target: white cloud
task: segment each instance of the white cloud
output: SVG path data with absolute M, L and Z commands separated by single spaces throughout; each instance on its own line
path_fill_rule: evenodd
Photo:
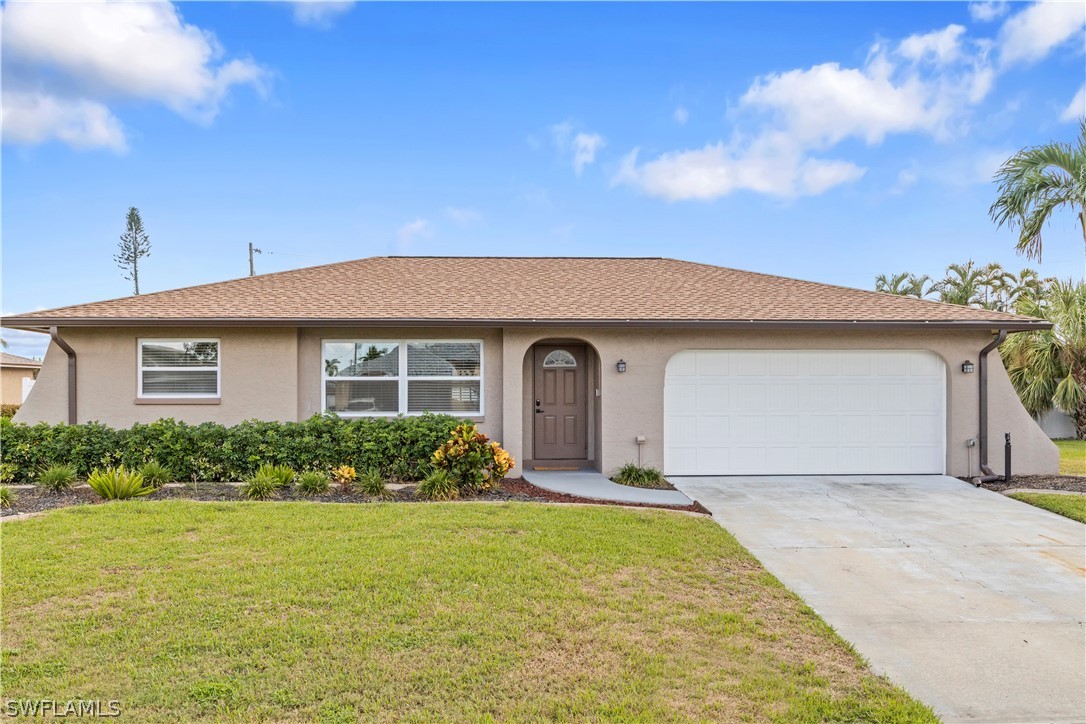
M 598 134 L 587 134 L 582 132 L 577 134 L 573 140 L 573 166 L 576 174 L 580 175 L 582 173 L 584 166 L 594 163 L 597 151 L 606 144 L 603 137 Z
M 0 330 L 1 338 L 9 344 L 3 351 L 20 356 L 35 359 L 42 359 L 49 345 L 50 337 L 46 334 L 6 328 Z
M 598 150 L 605 145 L 605 139 L 599 134 L 580 131 L 575 132 L 576 128 L 573 122 L 568 120 L 548 127 L 553 145 L 561 153 L 570 155 L 575 173 L 580 175 L 586 165 L 594 163 Z
M 971 18 L 976 21 L 981 22 L 989 22 L 1003 16 L 1009 9 L 1008 3 L 1002 0 L 989 0 L 991 1 L 970 2 L 968 8 Z
M 1079 89 L 1069 104 L 1060 116 L 1060 121 L 1065 122 L 1072 122 L 1086 116 L 1086 85 L 1082 85 Z
M 898 52 L 903 56 L 915 62 L 930 61 L 940 65 L 948 64 L 960 58 L 962 52 L 961 37 L 966 30 L 964 26 L 953 24 L 941 30 L 931 32 L 924 34 L 914 34 L 904 39 L 898 46 Z
M 680 125 L 685 125 L 689 118 L 689 111 L 685 107 L 680 105 L 674 110 L 673 115 L 674 121 Z
M 396 244 L 397 251 L 402 254 L 407 253 L 416 242 L 421 239 L 430 238 L 433 234 L 433 227 L 429 221 L 422 218 L 418 218 L 401 226 L 397 231 Z
M 331 28 L 335 20 L 348 12 L 355 4 L 353 0 L 296 0 L 292 2 L 294 19 L 297 24 L 322 29 L 327 29 Z
M 1001 28 L 998 39 L 1001 65 L 1006 66 L 1018 63 L 1031 63 L 1041 60 L 1053 50 L 1073 38 L 1078 38 L 1081 46 L 1083 28 L 1086 24 L 1086 6 L 1079 2 L 1056 2 L 1049 1 L 1034 3 L 1006 20 Z
M 445 215 L 454 222 L 461 225 L 468 225 L 482 220 L 482 214 L 474 209 L 449 206 L 444 209 Z
M 68 100 L 33 91 L 6 91 L 0 106 L 0 119 L 5 139 L 19 144 L 32 145 L 55 139 L 79 149 L 103 147 L 119 152 L 127 150 L 124 131 L 118 119 L 103 104 L 82 99 Z
M 24 112 L 29 106 L 52 117 L 63 116 L 69 120 L 56 127 L 71 128 L 72 118 L 82 116 L 89 131 L 81 134 L 29 134 L 17 127 L 12 129 L 11 140 L 56 138 L 76 145 L 96 144 L 115 149 L 124 145 L 116 140 L 123 132 L 108 106 L 109 102 L 126 99 L 159 103 L 190 120 L 207 125 L 215 119 L 224 98 L 234 86 L 249 85 L 262 92 L 267 72 L 250 59 L 224 59 L 224 51 L 213 33 L 184 22 L 174 5 L 167 2 L 140 3 L 111 0 L 93 3 L 8 3 L 2 9 L 4 69 L 4 105 L 11 101 Z
M 904 169 L 899 172 L 895 186 L 891 188 L 890 193 L 895 195 L 904 193 L 908 189 L 915 185 L 919 180 L 919 175 L 915 169 Z

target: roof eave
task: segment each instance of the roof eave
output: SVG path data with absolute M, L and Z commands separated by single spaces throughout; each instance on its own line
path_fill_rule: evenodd
M 665 319 L 464 319 L 430 318 L 393 319 L 385 318 L 185 318 L 112 318 L 92 317 L 70 318 L 58 317 L 48 318 L 10 317 L 2 321 L 3 327 L 33 331 L 45 331 L 50 327 L 129 327 L 138 326 L 161 327 L 335 327 L 354 326 L 377 327 L 418 327 L 427 326 L 486 327 L 565 326 L 588 327 L 669 327 L 735 329 L 821 329 L 922 330 L 929 329 L 1030 331 L 1050 329 L 1053 325 L 1047 321 L 1026 319 L 990 320 L 757 320 Z

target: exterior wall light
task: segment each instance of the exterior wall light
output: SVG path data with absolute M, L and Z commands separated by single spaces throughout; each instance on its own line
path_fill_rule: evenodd
M 974 373 L 974 365 L 972 361 L 966 360 L 961 366 L 962 372 L 967 374 Z
M 620 373 L 625 373 L 627 368 L 627 364 L 624 359 L 620 359 L 616 365 L 617 371 Z

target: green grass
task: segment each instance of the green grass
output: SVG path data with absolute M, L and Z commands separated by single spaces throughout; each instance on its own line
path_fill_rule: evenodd
M 1044 493 L 1013 493 L 1010 497 L 1086 524 L 1086 495 L 1063 495 Z
M 123 718 L 141 721 L 217 720 L 252 721 L 615 719 L 624 720 L 935 721 L 929 709 L 866 669 L 849 647 L 710 519 L 660 511 L 531 504 L 417 504 L 205 503 L 142 500 L 65 509 L 3 525 L 2 586 L 3 698 L 120 699 Z
M 1086 440 L 1065 439 L 1053 440 L 1060 449 L 1060 463 L 1059 470 L 1061 474 L 1086 476 Z

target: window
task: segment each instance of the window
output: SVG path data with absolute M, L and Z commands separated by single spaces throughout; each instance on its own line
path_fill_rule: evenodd
M 140 339 L 138 343 L 138 398 L 216 398 L 220 396 L 220 341 L 215 339 L 168 340 L 160 339 Z
M 439 413 L 482 415 L 482 341 L 433 341 L 325 340 L 323 344 L 322 377 L 324 409 L 345 416 Z
M 570 352 L 563 350 L 555 350 L 546 355 L 543 362 L 543 367 L 548 368 L 572 368 L 577 366 L 576 358 Z

